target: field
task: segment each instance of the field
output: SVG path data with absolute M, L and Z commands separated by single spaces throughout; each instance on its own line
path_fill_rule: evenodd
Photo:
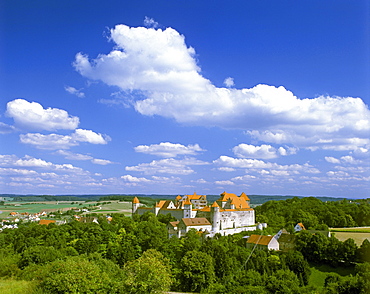
M 22 213 L 27 212 L 31 214 L 37 213 L 42 211 L 43 210 L 47 209 L 47 210 L 51 209 L 60 210 L 64 209 L 64 208 L 79 207 L 78 203 L 71 204 L 71 202 L 65 203 L 60 203 L 53 201 L 49 202 L 45 202 L 25 203 L 12 203 L 12 205 L 8 205 L 0 206 L 0 210 L 3 212 L 0 215 L 3 218 L 9 215 L 10 212 L 15 212 Z
M 10 212 L 24 213 L 26 212 L 30 214 L 41 212 L 43 210 L 50 210 L 54 209 L 55 211 L 60 210 L 71 208 L 80 208 L 94 206 L 98 204 L 102 209 L 91 210 L 91 212 L 96 213 L 101 213 L 105 214 L 112 213 L 125 213 L 125 215 L 131 214 L 131 202 L 108 201 L 112 203 L 106 204 L 100 204 L 96 202 L 86 202 L 82 201 L 76 202 L 64 201 L 66 202 L 47 201 L 49 202 L 32 202 L 28 203 L 14 202 L 10 205 L 6 205 L 0 206 L 0 218 L 5 218 L 9 217 Z
M 357 227 L 355 228 L 340 228 L 330 229 L 332 235 L 334 235 L 338 240 L 343 241 L 348 240 L 346 239 L 352 238 L 355 242 L 357 246 L 361 246 L 362 242 L 366 239 L 370 240 L 370 227 Z
M 93 210 L 90 212 L 97 213 L 101 213 L 105 214 L 114 213 L 123 213 L 127 216 L 129 214 L 131 214 L 132 204 L 128 202 L 110 201 L 108 201 L 112 203 L 106 204 L 100 204 L 101 209 Z

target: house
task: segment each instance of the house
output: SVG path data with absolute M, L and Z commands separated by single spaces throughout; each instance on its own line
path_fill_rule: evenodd
M 174 236 L 178 237 L 178 227 L 179 221 L 175 221 L 171 222 L 167 225 L 168 236 L 170 239 L 173 235 Z
M 279 231 L 275 236 L 274 234 L 274 239 L 275 237 L 278 241 L 280 237 L 282 234 L 289 234 L 287 230 L 284 228 L 280 230 Z
M 208 236 L 212 237 L 216 234 L 228 235 L 238 233 L 244 231 L 251 231 L 256 229 L 254 209 L 249 206 L 250 198 L 243 192 L 239 197 L 236 194 L 223 192 L 218 199 L 210 206 L 206 199 L 206 195 L 198 195 L 195 193 L 190 195 L 178 196 L 173 201 L 169 200 L 164 200 L 157 202 L 153 208 L 143 207 L 137 197 L 134 197 L 132 203 L 132 213 L 141 215 L 149 211 L 156 215 L 163 214 L 169 214 L 175 218 L 179 222 L 178 224 L 170 223 L 168 227 L 169 236 L 175 235 L 180 237 L 186 233 L 191 228 L 209 232 Z M 203 220 L 202 225 L 196 225 L 190 219 L 196 219 L 196 221 Z
M 277 240 L 273 236 L 255 235 L 254 234 L 247 238 L 246 245 L 246 247 L 252 249 L 255 247 L 255 249 L 260 250 L 279 250 L 279 244 Z
M 297 232 L 301 231 L 302 230 L 306 230 L 303 224 L 301 223 L 297 223 L 295 227 L 294 226 L 294 231 Z
M 182 218 L 177 225 L 178 229 L 177 228 L 178 236 L 178 237 L 183 236 L 191 229 L 196 229 L 197 231 L 206 232 L 206 231 L 210 232 L 212 229 L 212 224 L 205 218 Z
M 88 217 L 81 217 L 77 219 L 79 222 L 84 223 L 94 223 L 99 224 L 98 219 L 99 218 L 95 217 L 90 216 Z
M 279 238 L 278 241 L 279 245 L 279 249 L 282 251 L 285 251 L 294 250 L 295 248 L 296 235 L 287 233 L 282 233 Z

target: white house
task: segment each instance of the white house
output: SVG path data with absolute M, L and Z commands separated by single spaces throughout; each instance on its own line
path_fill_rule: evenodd
M 246 244 L 247 248 L 252 248 L 256 246 L 257 251 L 258 250 L 279 250 L 279 244 L 277 240 L 273 236 L 255 235 L 251 235 L 247 240 Z
M 301 231 L 302 230 L 306 230 L 306 229 L 302 223 L 297 223 L 295 227 L 294 226 L 294 231 L 297 232 Z

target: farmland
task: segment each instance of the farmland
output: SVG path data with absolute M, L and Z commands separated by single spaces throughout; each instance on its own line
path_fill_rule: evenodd
M 72 201 L 46 201 L 44 202 L 30 202 L 26 203 L 22 202 L 13 202 L 10 204 L 0 206 L 0 218 L 4 218 L 8 217 L 11 212 L 35 214 L 44 211 L 44 210 L 49 212 L 56 211 L 66 211 L 74 208 L 76 209 L 87 208 L 90 213 L 102 213 L 106 214 L 111 213 L 123 213 L 127 215 L 131 213 L 131 203 L 128 202 L 112 201 L 100 203 L 98 202 Z
M 331 232 L 338 240 L 343 241 L 348 240 L 346 239 L 352 238 L 355 242 L 357 246 L 361 246 L 362 242 L 366 239 L 370 240 L 370 227 L 358 227 L 354 228 L 340 228 L 330 229 Z

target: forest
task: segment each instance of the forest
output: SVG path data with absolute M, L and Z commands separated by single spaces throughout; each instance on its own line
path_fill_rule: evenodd
M 287 252 L 247 249 L 244 236 L 252 234 L 274 234 L 283 227 L 292 232 L 292 227 L 298 222 L 302 222 L 307 229 L 325 230 L 329 227 L 337 227 L 370 226 L 370 208 L 369 199 L 352 201 L 323 202 L 313 197 L 266 202 L 256 208 L 256 218 L 258 222 L 266 222 L 270 226 L 264 231 L 247 232 L 226 236 L 217 235 L 213 238 L 203 238 L 194 230 L 190 230 L 185 237 L 168 239 L 166 226 L 172 219 L 170 215 L 161 215 L 157 217 L 151 213 L 129 216 L 121 214 L 113 214 L 110 223 L 104 215 L 95 215 L 98 219 L 98 223 L 84 223 L 76 221 L 60 225 L 51 224 L 47 226 L 34 223 L 21 223 L 18 229 L 5 229 L 0 235 L 0 283 L 11 285 L 21 282 L 28 287 L 26 293 L 162 293 L 168 291 L 178 291 L 203 293 L 370 293 L 370 243 L 367 239 L 358 247 L 352 239 L 341 242 L 333 236 L 327 237 L 320 233 L 314 234 L 306 230 L 296 234 L 296 248 Z M 323 286 L 310 283 L 313 265 L 325 265 L 351 269 L 352 275 L 340 275 L 334 272 L 327 274 Z

